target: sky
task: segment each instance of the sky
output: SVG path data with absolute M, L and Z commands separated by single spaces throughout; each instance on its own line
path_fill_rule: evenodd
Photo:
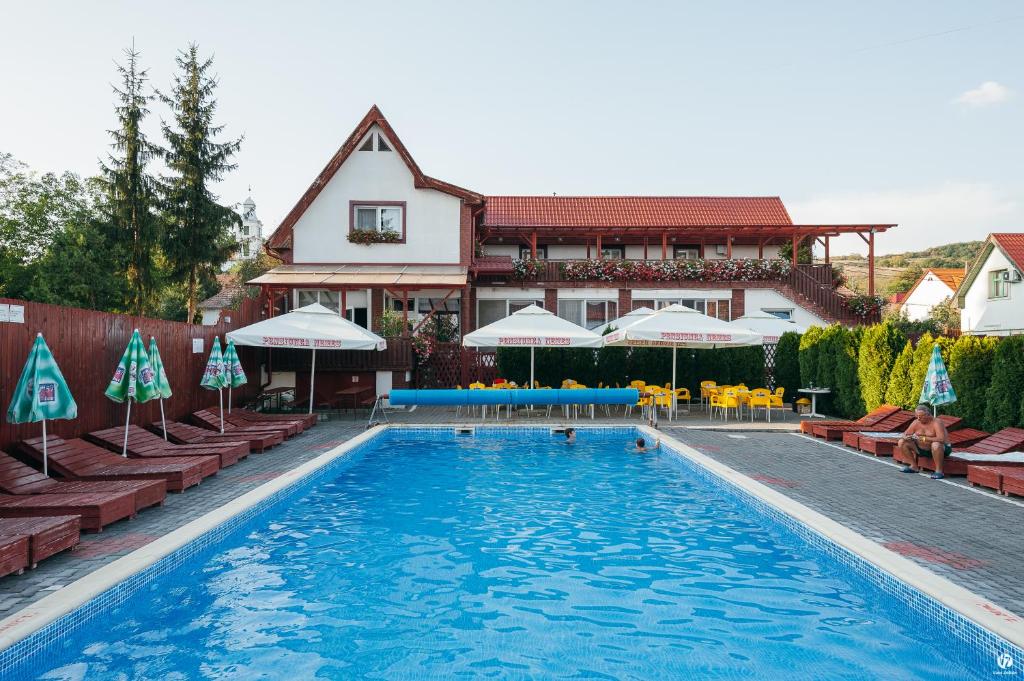
M 899 227 L 877 238 L 880 254 L 984 237 L 992 231 L 1024 231 L 1024 5 L 1017 1 L 785 2 L 297 2 L 20 2 L 0 0 L 0 148 L 40 171 L 96 172 L 114 123 L 115 64 L 133 41 L 154 87 L 168 89 L 177 52 L 194 41 L 213 61 L 219 79 L 217 116 L 226 137 L 245 135 L 236 168 L 216 189 L 225 203 L 241 203 L 250 190 L 266 229 L 274 229 L 373 103 L 379 106 L 425 173 L 485 194 L 779 195 L 797 223 L 899 223 Z M 145 128 L 155 140 L 167 109 L 155 102 Z M 833 254 L 865 251 L 853 236 L 833 245 Z

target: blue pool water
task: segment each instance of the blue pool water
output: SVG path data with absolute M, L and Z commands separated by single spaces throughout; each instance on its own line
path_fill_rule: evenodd
M 983 678 L 944 654 L 955 640 L 909 613 L 880 590 L 702 478 L 671 454 L 629 452 L 627 436 L 584 433 L 572 447 L 546 435 L 515 439 L 481 437 L 442 441 L 423 436 L 387 434 L 321 484 L 259 518 L 197 559 L 165 575 L 31 665 L 38 679 L 369 678 L 380 679 L 688 679 L 692 678 L 947 679 Z

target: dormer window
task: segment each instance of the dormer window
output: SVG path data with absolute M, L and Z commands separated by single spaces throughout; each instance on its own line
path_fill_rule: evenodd
M 376 132 L 374 132 L 369 134 L 363 143 L 358 149 L 360 151 L 368 151 L 391 152 L 392 149 L 383 136 Z

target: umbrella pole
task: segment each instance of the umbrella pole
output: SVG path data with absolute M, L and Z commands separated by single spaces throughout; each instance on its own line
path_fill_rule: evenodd
M 232 390 L 233 386 L 229 384 L 229 390 L 228 409 L 228 413 L 230 414 L 232 410 Z
M 224 432 L 224 416 L 223 399 L 222 388 L 218 388 L 219 403 L 220 415 L 220 433 L 223 434 Z
M 126 458 L 127 456 L 128 432 L 129 428 L 131 405 L 132 401 L 129 397 L 127 411 L 123 447 L 122 456 Z
M 529 388 L 531 389 L 535 386 L 534 379 L 534 355 L 535 349 L 531 345 L 530 352 L 530 379 Z
M 316 362 L 316 350 L 314 346 L 312 350 L 312 359 L 311 366 L 310 385 L 309 408 L 309 414 L 313 414 L 314 390 L 315 364 Z
M 164 409 L 163 398 L 161 397 L 159 401 L 160 405 L 161 419 L 163 431 L 163 436 L 166 442 L 168 439 L 167 434 L 165 414 Z
M 677 348 L 675 344 L 672 345 L 672 382 L 671 386 L 672 394 L 670 417 L 670 421 L 674 419 L 677 415 L 676 379 L 677 375 Z
M 45 417 L 42 421 L 43 443 L 43 472 L 44 476 L 48 476 L 47 448 L 47 441 L 46 420 Z

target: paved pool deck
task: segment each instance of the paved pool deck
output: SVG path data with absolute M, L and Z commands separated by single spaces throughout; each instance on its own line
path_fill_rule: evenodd
M 892 463 L 794 433 L 799 421 L 792 415 L 770 426 L 761 421 L 724 424 L 697 412 L 674 423 L 661 422 L 662 430 L 708 456 L 762 482 L 1024 618 L 1024 534 L 1018 530 L 1024 519 L 1024 501 L 972 489 L 960 480 L 937 482 L 922 476 L 899 474 Z M 355 415 L 336 415 L 264 454 L 255 454 L 182 494 L 169 494 L 165 506 L 144 510 L 135 520 L 116 523 L 98 534 L 85 534 L 78 549 L 55 556 L 23 575 L 0 578 L 0 620 L 105 565 L 365 431 L 366 413 Z M 443 424 L 448 423 L 480 423 L 479 418 L 457 418 L 453 409 L 419 410 L 409 413 L 388 413 L 391 423 Z M 575 426 L 639 424 L 639 418 L 624 419 L 622 414 L 572 422 Z M 537 417 L 512 419 L 515 424 L 567 424 L 562 419 Z

